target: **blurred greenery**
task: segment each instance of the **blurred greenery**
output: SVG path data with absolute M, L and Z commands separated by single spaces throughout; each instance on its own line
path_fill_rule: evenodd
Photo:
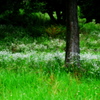
M 25 100 L 23 99 L 31 100 L 35 100 L 33 99 L 40 100 L 67 100 L 65 99 L 72 100 L 74 96 L 74 100 L 99 100 L 100 96 L 100 87 L 99 89 L 100 81 L 100 28 L 100 24 L 96 22 L 96 19 L 92 18 L 93 20 L 87 23 L 87 18 L 81 18 L 85 15 L 82 12 L 82 5 L 80 8 L 78 5 L 78 19 L 79 23 L 80 41 L 80 61 L 82 70 L 75 69 L 77 67 L 72 64 L 72 69 L 68 68 L 72 71 L 74 69 L 74 72 L 70 72 L 64 65 L 65 56 L 66 36 L 65 38 L 66 30 L 66 25 L 59 23 L 59 24 L 51 20 L 48 14 L 45 2 L 39 2 L 36 0 L 26 0 L 14 1 L 10 0 L 6 1 L 7 0 L 1 0 L 0 3 L 0 60 L 0 99 L 5 100 Z M 53 11 L 53 16 L 57 19 L 56 11 Z M 83 5 L 86 7 L 87 3 L 86 1 L 86 5 Z M 90 2 L 94 0 L 89 0 Z

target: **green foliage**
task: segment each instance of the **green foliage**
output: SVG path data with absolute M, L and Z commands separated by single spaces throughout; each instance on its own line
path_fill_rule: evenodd
M 28 33 L 25 33 L 24 29 L 16 27 L 10 26 L 1 26 L 1 30 L 3 35 L 5 34 L 4 39 L 3 38 L 1 42 L 0 40 L 1 60 L 1 66 L 7 67 L 7 68 L 11 66 L 11 67 L 15 66 L 15 70 L 16 69 L 22 70 L 19 68 L 24 68 L 18 66 L 26 66 L 27 68 L 33 65 L 34 65 L 39 68 L 40 66 L 44 68 L 49 68 L 46 70 L 50 70 L 50 68 L 54 70 L 59 70 L 56 68 L 62 68 L 64 59 L 65 43 L 66 45 L 65 41 L 60 38 L 59 39 L 55 38 L 47 37 L 47 34 L 44 38 L 43 36 L 41 37 L 34 38 L 30 37 L 31 36 L 26 34 Z M 94 55 L 98 55 L 100 50 L 99 45 L 99 38 L 100 38 L 99 34 L 94 33 L 94 34 L 89 33 L 91 34 L 89 34 L 80 34 L 80 40 L 81 38 L 80 44 L 81 54 L 90 53 L 89 57 L 88 56 L 87 54 L 87 60 L 90 57 L 91 58 L 92 53 Z M 90 63 L 88 60 L 88 64 L 86 59 L 82 59 L 82 63 L 82 67 L 87 71 L 85 72 L 88 73 L 89 76 L 92 73 L 94 73 L 93 76 L 98 77 L 100 76 L 99 73 L 99 69 L 95 69 L 94 64 L 91 62 L 95 61 L 94 62 L 96 61 L 96 66 L 99 66 L 99 58 L 93 58 L 93 61 L 90 59 Z M 43 60 L 43 58 L 48 59 L 45 64 L 45 60 Z M 26 58 L 21 58 L 21 56 L 26 56 Z M 35 57 L 36 58 L 39 57 L 37 61 L 35 61 Z M 60 27 L 58 26 L 57 28 L 59 29 Z M 56 51 L 58 53 L 53 53 Z M 47 58 L 45 58 L 46 56 L 47 55 L 48 55 Z M 32 51 L 35 51 L 33 54 Z M 18 55 L 18 58 L 15 57 Z M 39 33 L 40 35 L 40 31 L 38 31 Z M 30 62 L 26 62 L 30 60 Z M 49 60 L 49 57 L 52 57 L 50 58 Z M 51 60 L 50 60 L 51 58 L 53 59 Z M 84 61 L 86 60 L 86 62 L 84 62 Z M 35 32 L 34 29 L 33 31 Z M 6 55 L 6 60 L 5 58 Z M 44 30 L 43 32 L 45 32 Z M 43 51 L 43 55 L 42 53 Z M 32 68 L 34 68 L 33 66 Z M 13 69 L 12 67 L 11 69 Z M 53 26 L 52 27 L 53 29 Z M 6 52 L 3 52 L 4 51 Z M 14 63 L 11 63 L 12 62 Z M 60 67 L 57 67 L 58 66 Z M 95 74 L 96 73 L 98 74 Z
M 66 44 L 64 39 L 59 37 L 63 36 L 62 34 L 65 29 L 65 27 L 60 25 L 50 25 L 41 27 L 38 25 L 36 26 L 34 25 L 31 31 L 30 26 L 25 29 L 20 27 L 16 27 L 9 25 L 10 26 L 2 25 L 0 27 L 0 34 L 2 38 L 1 37 L 0 44 L 0 98 L 3 100 L 16 100 L 20 99 L 21 100 L 26 99 L 35 100 L 33 99 L 46 100 L 66 100 L 64 99 L 72 100 L 74 96 L 75 100 L 89 99 L 94 100 L 99 100 L 100 96 L 99 94 L 100 92 L 100 87 L 99 89 L 100 81 L 100 69 L 99 64 L 100 66 L 100 51 L 99 45 L 100 43 L 99 24 L 95 24 L 94 22 L 89 23 L 85 23 L 85 19 L 82 19 L 80 23 L 82 23 L 82 26 L 80 26 L 81 31 L 80 38 L 80 47 L 81 51 L 80 55 L 81 61 L 80 59 L 82 71 L 75 69 L 72 73 L 68 71 L 64 64 L 65 56 L 65 46 Z M 52 33 L 52 31 L 56 38 L 46 35 Z M 38 36 L 33 38 L 32 35 L 36 35 Z M 88 33 L 83 31 L 88 30 Z M 37 35 L 42 35 L 41 38 Z M 84 27 L 84 30 L 81 29 Z
M 9 0 L 7 2 L 5 1 L 6 2 L 1 2 L 0 5 L 1 5 L 0 8 L 1 9 L 0 12 L 0 23 L 3 24 L 8 24 L 20 26 L 27 26 L 26 24 L 30 23 L 34 20 L 31 15 L 33 12 L 39 12 L 44 11 L 44 7 L 42 7 L 46 5 L 42 2 L 42 3 L 37 1 L 37 0 L 32 1 L 30 0 L 26 0 L 22 1 L 24 0 L 17 1 L 19 0 L 15 1 Z M 4 8 L 5 6 L 5 10 Z
M 97 33 L 97 35 L 100 30 L 100 24 L 96 24 L 94 19 L 92 22 L 86 23 L 82 22 L 83 24 L 80 30 L 81 30 L 82 33 L 89 34 Z
M 90 60 L 92 61 L 87 60 L 89 61 L 83 60 L 82 59 L 81 64 L 84 66 L 81 66 L 85 69 L 86 73 L 85 71 L 86 76 L 84 77 L 89 77 L 90 76 L 98 78 L 100 77 L 100 67 L 99 66 L 100 62 L 98 58 L 99 57 L 92 59 Z M 89 59 L 89 58 L 88 57 L 88 59 Z
M 10 41 L 8 40 L 13 41 L 16 37 L 16 39 L 19 38 L 24 37 L 22 36 L 26 35 L 25 29 L 24 29 L 21 27 L 14 27 L 11 25 L 0 25 L 0 39 L 5 39 L 3 40 Z
M 77 67 L 72 65 L 74 70 L 72 73 L 67 71 L 69 70 L 64 66 L 65 54 L 65 37 L 66 27 L 61 25 L 51 25 L 49 21 L 50 19 L 48 15 L 47 14 L 35 13 L 31 12 L 30 5 L 29 5 L 27 1 L 27 11 L 26 10 L 22 8 L 18 9 L 18 13 L 14 13 L 18 17 L 12 17 L 16 22 L 13 23 L 19 22 L 18 23 L 18 25 L 24 26 L 24 28 L 20 27 L 15 27 L 11 25 L 0 25 L 0 99 L 5 100 L 18 100 L 18 99 L 22 100 L 27 99 L 32 100 L 36 99 L 37 100 L 67 100 L 65 99 L 72 100 L 72 99 L 79 100 L 83 100 L 83 99 L 87 100 L 91 99 L 92 100 L 99 100 L 100 96 L 100 86 L 99 88 L 100 82 L 100 55 L 100 47 L 99 49 L 100 41 L 100 24 L 96 24 L 94 20 L 90 23 L 86 23 L 86 19 L 79 19 L 80 33 L 81 31 L 80 38 L 80 46 L 81 52 L 80 56 L 81 60 L 81 66 L 82 70 L 75 69 L 75 67 Z M 0 17 L 3 18 L 9 22 L 9 18 L 5 17 L 6 16 L 10 17 L 9 16 L 10 14 L 14 15 L 13 14 L 12 10 L 10 10 L 1 15 Z M 43 4 L 35 4 L 38 6 L 33 6 L 37 8 L 37 7 L 42 8 L 40 7 L 45 5 Z M 79 8 L 78 14 L 79 12 L 79 18 L 81 15 L 80 10 Z

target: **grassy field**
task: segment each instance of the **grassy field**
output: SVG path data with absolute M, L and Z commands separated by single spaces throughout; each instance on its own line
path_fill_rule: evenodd
M 31 37 L 33 36 L 27 35 L 25 30 L 21 28 L 17 28 L 12 26 L 5 26 L 1 25 L 0 28 L 0 34 L 3 38 L 0 39 L 0 100 L 100 100 L 100 26 L 99 24 L 95 24 L 91 22 L 92 23 L 86 24 L 81 28 L 80 41 L 80 48 L 81 52 L 80 55 L 81 67 L 85 69 L 84 73 L 80 72 L 77 74 L 81 75 L 78 77 L 76 72 L 74 73 L 69 73 L 65 67 L 64 69 L 65 49 L 65 39 L 62 38 L 64 37 L 56 37 L 55 33 L 60 34 L 64 28 L 60 26 L 56 26 L 53 28 L 54 26 L 49 27 L 45 31 L 45 27 L 40 32 L 47 34 L 47 32 L 49 36 L 45 35 L 40 37 L 35 38 Z M 52 35 L 47 31 L 50 30 L 54 32 L 54 33 L 53 37 L 49 35 Z M 56 30 L 60 29 L 60 31 L 59 32 Z

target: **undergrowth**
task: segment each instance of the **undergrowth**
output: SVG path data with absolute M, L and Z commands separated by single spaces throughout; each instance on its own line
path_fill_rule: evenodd
M 3 25 L 0 25 L 0 58 L 0 99 L 5 100 L 59 100 L 99 100 L 100 98 L 100 86 L 99 88 L 100 82 L 100 46 L 99 48 L 100 40 L 100 35 L 99 24 L 95 24 L 94 22 L 86 23 L 85 24 L 84 21 L 81 24 L 80 33 L 81 31 L 80 38 L 80 59 L 82 71 L 77 70 L 72 73 L 67 70 L 64 65 L 65 55 L 65 47 L 66 43 L 64 35 L 66 31 L 66 30 L 65 26 L 58 25 L 52 25 L 45 27 L 45 26 L 37 28 L 37 26 L 35 27 L 31 30 L 27 30 L 23 28 L 16 27 Z M 77 66 L 72 66 L 75 67 Z

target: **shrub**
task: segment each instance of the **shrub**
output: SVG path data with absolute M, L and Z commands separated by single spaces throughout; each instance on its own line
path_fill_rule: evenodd
M 46 33 L 51 37 L 60 37 L 64 38 L 65 37 L 66 27 L 59 25 L 60 26 L 52 25 L 46 28 L 45 29 Z
M 92 22 L 86 23 L 85 23 L 84 19 L 83 22 L 80 22 L 80 29 L 81 33 L 86 33 L 84 34 L 88 33 L 87 34 L 95 33 L 100 31 L 100 24 L 96 24 L 94 19 Z

